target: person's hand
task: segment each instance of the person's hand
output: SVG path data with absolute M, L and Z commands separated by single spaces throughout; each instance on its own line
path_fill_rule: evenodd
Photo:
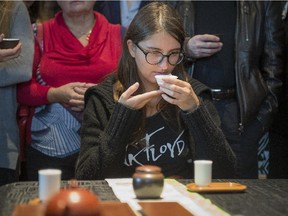
M 0 49 L 0 62 L 2 62 L 10 60 L 16 58 L 20 55 L 21 51 L 22 44 L 19 42 L 16 47 L 15 47 L 11 49 Z M 4 36 L 2 33 L 0 36 L 0 44 L 2 40 L 3 40 Z
M 223 43 L 218 40 L 221 40 L 217 36 L 209 34 L 206 34 L 202 35 L 196 35 L 190 38 L 187 44 L 187 47 L 186 47 L 188 54 L 194 58 L 199 58 L 208 57 L 213 55 L 218 52 L 222 49 Z
M 197 109 L 200 103 L 200 102 L 194 91 L 189 83 L 185 81 L 173 78 L 172 78 L 168 76 L 163 78 L 164 82 L 159 85 L 161 89 L 165 94 L 162 94 L 162 98 L 169 103 L 178 106 L 181 110 L 189 112 Z
M 98 84 L 90 83 L 85 83 L 84 87 L 74 87 L 74 91 L 78 94 L 83 96 L 83 101 L 82 101 L 83 103 L 80 104 L 80 106 L 72 106 L 72 104 L 70 104 L 72 110 L 76 111 L 80 111 L 79 112 L 84 110 L 84 101 L 84 97 L 85 93 L 88 89 L 89 88 Z
M 134 96 L 133 93 L 135 93 L 139 87 L 139 83 L 137 81 L 136 83 L 129 87 L 120 97 L 118 101 L 120 103 L 127 107 L 135 110 L 143 108 L 147 103 L 156 97 L 157 97 L 162 93 L 164 93 L 160 90 L 156 90 L 152 91 L 137 95 Z
M 93 87 L 91 86 L 97 85 L 91 83 L 73 82 L 75 83 L 70 83 L 59 87 L 57 88 L 50 88 L 48 92 L 48 101 L 52 103 L 57 102 L 66 104 L 71 107 L 72 110 L 77 111 L 83 111 L 84 107 L 84 95 L 88 88 Z

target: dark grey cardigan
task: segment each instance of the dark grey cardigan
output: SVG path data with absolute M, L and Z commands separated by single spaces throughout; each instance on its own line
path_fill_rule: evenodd
M 124 176 L 121 173 L 125 155 L 125 149 L 132 131 L 135 131 L 140 120 L 141 111 L 130 109 L 118 103 L 113 100 L 113 85 L 115 81 L 114 77 L 110 77 L 102 83 L 89 89 L 86 93 L 85 98 L 85 104 L 84 119 L 82 125 L 80 155 L 76 167 L 76 178 L 85 180 L 111 178 L 130 177 L 132 176 Z M 201 103 L 198 109 L 190 113 L 180 112 L 181 117 L 189 131 L 189 135 L 191 154 L 191 172 L 193 172 L 193 160 L 198 159 L 209 159 L 213 161 L 213 178 L 234 178 L 236 161 L 235 156 L 227 142 L 219 126 L 220 120 L 216 110 L 209 98 L 205 97 L 206 93 L 207 87 L 195 80 L 191 80 L 191 84 L 195 92 L 201 99 Z

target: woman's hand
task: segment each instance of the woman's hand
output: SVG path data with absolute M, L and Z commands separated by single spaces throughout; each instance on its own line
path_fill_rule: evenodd
M 209 34 L 205 34 L 203 35 L 196 35 L 190 38 L 187 44 L 186 49 L 189 55 L 193 57 L 194 58 L 199 58 L 208 57 L 213 55 L 218 52 L 222 49 L 223 43 L 219 41 L 219 37 Z
M 76 82 L 72 83 L 69 83 L 65 85 L 61 86 L 57 88 L 50 88 L 48 92 L 48 102 L 53 103 L 57 102 L 66 104 L 71 107 L 72 110 L 77 111 L 83 111 L 84 107 L 84 95 L 88 88 L 93 86 L 97 84 L 95 84 L 89 83 Z
M 166 94 L 162 94 L 162 98 L 169 103 L 176 105 L 182 110 L 188 112 L 193 111 L 198 108 L 200 102 L 194 91 L 191 86 L 188 82 L 173 78 L 167 76 L 163 78 L 164 83 L 160 84 L 160 86 L 161 90 Z
M 21 51 L 22 44 L 19 42 L 16 46 L 16 47 L 9 49 L 0 49 L 0 62 L 2 62 L 10 60 L 16 58 L 20 55 Z M 0 36 L 0 44 L 2 40 L 3 40 L 4 36 L 2 33 Z
M 133 96 L 133 93 L 135 93 L 139 87 L 139 83 L 137 81 L 136 83 L 129 87 L 120 97 L 118 101 L 120 103 L 129 108 L 137 110 L 142 108 L 150 101 L 154 98 L 159 96 L 162 93 L 164 93 L 160 90 L 156 90 Z

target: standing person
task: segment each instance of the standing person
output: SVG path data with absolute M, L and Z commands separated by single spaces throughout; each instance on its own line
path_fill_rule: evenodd
M 43 23 L 43 41 L 39 43 L 43 48 L 42 56 L 38 42 L 36 45 L 37 54 L 35 56 L 35 62 L 32 80 L 18 86 L 18 99 L 21 104 L 35 106 L 35 112 L 31 112 L 31 118 L 28 133 L 28 145 L 26 153 L 27 172 L 28 180 L 38 180 L 38 170 L 46 168 L 56 168 L 62 170 L 62 179 L 70 179 L 74 177 L 75 164 L 80 147 L 80 138 L 79 131 L 81 124 L 81 119 L 84 103 L 84 94 L 87 89 L 93 85 L 102 81 L 106 75 L 110 73 L 116 69 L 121 50 L 121 36 L 120 25 L 111 25 L 104 16 L 97 12 L 93 12 L 94 1 L 57 1 L 62 10 L 56 14 L 54 18 Z
M 123 26 L 127 28 L 134 17 L 138 11 L 140 9 L 150 2 L 150 1 L 131 0 L 109 1 L 106 0 L 102 1 L 97 1 L 94 8 L 97 11 L 103 14 L 109 21 L 110 22 L 114 24 L 120 24 Z
M 4 37 L 7 38 L 17 38 L 21 40 L 16 47 L 11 49 L 0 49 L 0 99 L 1 97 L 0 116 L 0 186 L 9 183 L 14 182 L 18 180 L 19 164 L 18 158 L 19 146 L 19 135 L 16 117 L 17 106 L 16 95 L 16 84 L 31 79 L 32 74 L 33 54 L 33 36 L 28 13 L 25 6 L 22 2 L 6 1 L 0 1 L 0 30 L 2 34 L 0 36 L 0 44 Z
M 237 178 L 258 178 L 258 168 L 257 153 L 259 140 L 268 129 L 278 106 L 277 96 L 281 89 L 282 83 L 281 76 L 283 72 L 284 36 L 281 21 L 281 4 L 273 1 L 179 1 L 172 3 L 183 17 L 186 30 L 190 37 L 187 41 L 186 54 L 190 62 L 190 74 L 197 79 L 210 87 L 214 102 L 222 121 L 222 129 L 229 143 L 236 154 L 238 162 Z M 221 40 L 216 34 L 223 34 Z
M 233 178 L 235 163 L 235 157 L 222 132 L 218 125 L 219 119 L 217 112 L 208 98 L 207 87 L 195 80 L 188 80 L 188 76 L 182 65 L 183 55 L 183 45 L 185 37 L 183 25 L 181 19 L 173 8 L 163 3 L 153 2 L 142 8 L 134 18 L 127 30 L 123 45 L 123 52 L 116 74 L 112 75 L 102 83 L 89 89 L 85 94 L 85 107 L 81 138 L 81 147 L 76 169 L 76 179 L 101 179 L 115 177 L 131 177 L 137 166 L 149 164 L 160 166 L 166 177 L 193 178 L 193 159 L 206 159 L 213 160 L 213 178 Z M 159 90 L 155 75 L 167 75 L 172 74 L 178 76 L 178 79 L 166 77 L 160 87 L 164 90 Z
M 269 173 L 268 178 L 288 178 L 288 169 L 287 165 L 288 163 L 288 159 L 287 155 L 288 153 L 288 144 L 287 146 L 288 140 L 288 58 L 287 60 L 288 54 L 288 1 L 282 1 L 281 3 L 283 6 L 282 16 L 282 20 L 284 24 L 285 34 L 286 58 L 285 65 L 285 72 L 283 77 L 284 81 L 281 100 L 279 102 L 279 110 L 269 131 L 270 158 L 269 169 Z

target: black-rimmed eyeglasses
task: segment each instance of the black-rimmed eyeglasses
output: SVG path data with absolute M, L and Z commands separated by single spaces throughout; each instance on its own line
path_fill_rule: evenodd
M 168 63 L 174 66 L 182 62 L 183 58 L 184 58 L 184 54 L 182 52 L 178 51 L 174 51 L 167 55 L 165 55 L 162 53 L 158 51 L 146 51 L 142 48 L 140 47 L 138 43 L 135 45 L 142 51 L 145 56 L 146 62 L 152 65 L 156 65 L 162 62 L 165 57 L 167 57 Z

